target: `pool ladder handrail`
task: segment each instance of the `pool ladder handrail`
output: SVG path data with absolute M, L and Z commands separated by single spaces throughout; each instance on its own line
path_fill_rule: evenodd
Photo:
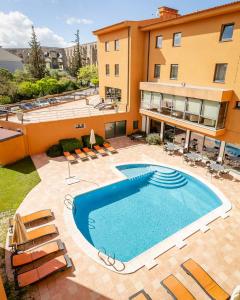
M 75 211 L 74 199 L 72 196 L 73 195 L 67 194 L 66 194 L 64 198 L 64 203 L 67 209 L 72 210 L 74 209 Z
M 104 252 L 103 252 L 99 250 L 98 253 L 99 258 L 103 261 L 105 265 L 109 267 L 113 267 L 114 270 L 118 272 L 122 272 L 125 268 L 125 264 L 123 262 L 119 261 L 122 265 L 123 266 L 122 269 L 120 269 L 116 268 L 116 264 L 115 253 L 112 258 L 109 254 L 108 256 L 106 252 L 106 249 L 102 247 L 102 248 Z M 105 256 L 107 256 L 107 262 L 101 255 L 102 252 Z M 112 261 L 112 262 L 110 261 L 111 259 Z

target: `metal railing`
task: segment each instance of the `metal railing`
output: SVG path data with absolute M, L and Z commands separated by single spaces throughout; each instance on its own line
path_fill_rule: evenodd
M 126 266 L 125 265 L 123 262 L 116 260 L 115 255 L 115 253 L 112 258 L 110 255 L 108 255 L 105 248 L 102 248 L 103 251 L 99 250 L 98 252 L 98 256 L 100 259 L 106 266 L 111 267 L 117 272 L 121 272 L 124 271 Z M 120 264 L 120 269 L 119 266 L 117 268 L 117 264 Z

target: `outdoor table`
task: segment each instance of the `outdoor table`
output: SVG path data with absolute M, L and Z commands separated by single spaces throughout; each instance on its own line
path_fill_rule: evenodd
M 166 144 L 165 149 L 171 153 L 172 153 L 179 150 L 181 148 L 179 146 L 172 143 L 167 143 L 167 146 Z
M 200 161 L 202 160 L 202 156 L 200 154 L 192 152 L 190 152 L 184 155 L 191 161 L 195 161 L 194 162 Z
M 210 164 L 210 169 L 211 169 L 216 172 L 219 173 L 225 171 L 225 167 L 222 165 L 215 162 L 214 162 Z

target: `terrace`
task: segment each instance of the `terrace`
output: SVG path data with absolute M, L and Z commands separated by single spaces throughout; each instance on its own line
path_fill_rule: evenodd
M 81 243 L 76 243 L 66 218 L 66 208 L 64 201 L 66 194 L 75 195 L 121 179 L 112 167 L 116 164 L 138 162 L 163 163 L 173 168 L 177 167 L 185 171 L 189 171 L 198 177 L 210 182 L 211 178 L 202 166 L 195 167 L 183 163 L 182 158 L 177 155 L 167 155 L 164 151 L 162 146 L 151 146 L 122 137 L 111 140 L 111 144 L 118 150 L 118 154 L 110 155 L 96 159 L 71 165 L 71 174 L 79 178 L 80 182 L 73 185 L 65 185 L 64 180 L 68 175 L 68 164 L 63 157 L 52 159 L 48 158 L 45 154 L 35 155 L 32 158 L 39 174 L 41 181 L 26 197 L 17 211 L 23 215 L 33 211 L 48 208 L 53 210 L 55 218 L 52 223 L 56 224 L 59 234 L 58 236 L 65 244 L 68 255 L 72 259 L 74 267 L 70 270 L 52 276 L 34 285 L 27 290 L 28 295 L 38 299 L 121 299 L 127 299 L 138 291 L 143 289 L 154 299 L 173 299 L 159 283 L 169 275 L 173 274 L 199 299 L 209 299 L 199 286 L 181 269 L 179 265 L 191 257 L 201 264 L 229 294 L 240 281 L 240 273 L 236 266 L 240 265 L 239 250 L 239 229 L 240 223 L 239 202 L 236 196 L 239 190 L 239 180 L 229 175 L 220 180 L 214 177 L 212 179 L 212 184 L 223 193 L 232 204 L 230 216 L 225 219 L 220 217 L 209 225 L 209 230 L 205 232 L 199 231 L 186 240 L 186 246 L 181 249 L 174 247 L 155 259 L 155 267 L 146 266 L 131 274 L 124 275 L 116 273 L 93 260 L 83 251 Z M 8 274 L 11 279 L 12 273 L 10 265 L 10 254 L 8 251 L 6 259 Z
M 8 117 L 8 120 L 12 122 L 25 124 L 43 122 L 59 120 L 78 118 L 92 116 L 104 115 L 108 114 L 117 113 L 112 102 L 112 104 L 108 104 L 104 107 L 97 105 L 100 103 L 100 99 L 98 95 L 92 95 L 94 96 L 82 97 L 81 99 L 77 98 L 68 102 L 60 103 L 36 109 L 30 111 L 26 111 L 20 116 L 16 113 Z M 126 107 L 122 106 L 119 106 L 117 112 L 126 112 Z M 3 121 L 6 117 L 2 117 Z

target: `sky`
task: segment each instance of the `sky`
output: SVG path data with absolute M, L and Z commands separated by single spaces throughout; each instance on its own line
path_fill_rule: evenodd
M 50 46 L 63 47 L 70 46 L 74 40 L 74 34 L 79 28 L 81 43 L 91 42 L 97 40 L 91 31 L 125 20 L 138 20 L 152 18 L 156 16 L 157 8 L 161 6 L 167 6 L 178 9 L 181 14 L 185 14 L 190 12 L 228 3 L 233 1 L 215 0 L 202 0 L 198 1 L 188 0 L 183 0 L 179 1 L 173 0 L 78 0 L 0 0 L 0 46 L 5 47 L 27 47 L 31 32 L 31 26 L 34 25 L 39 40 L 42 46 Z

